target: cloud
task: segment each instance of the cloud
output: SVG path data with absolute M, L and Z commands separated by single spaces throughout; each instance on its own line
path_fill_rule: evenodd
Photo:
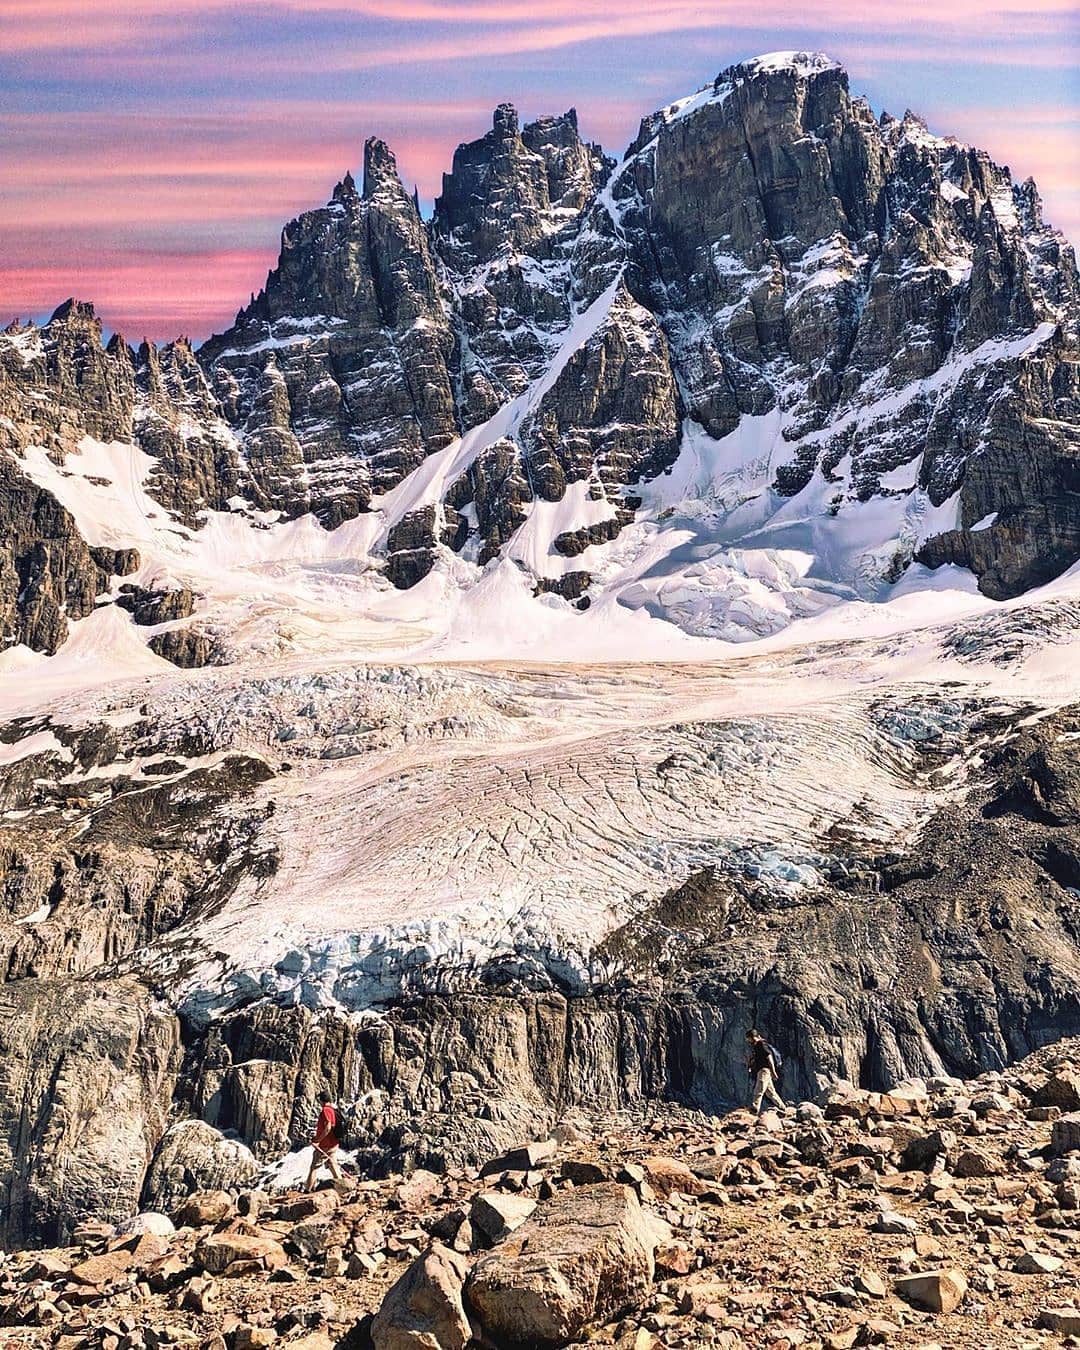
M 111 0 L 108 6 L 90 8 L 84 0 L 4 0 L 4 24 L 0 32 L 0 53 L 105 52 L 126 59 L 125 49 L 160 45 L 251 19 L 305 21 L 317 41 L 319 24 L 352 22 L 366 42 L 337 58 L 339 69 L 369 68 L 401 61 L 440 62 L 476 55 L 527 54 L 605 38 L 709 29 L 789 32 L 814 28 L 822 32 L 848 32 L 874 37 L 905 34 L 925 60 L 937 59 L 939 37 L 950 37 L 958 44 L 995 39 L 1030 62 L 1059 65 L 1068 58 L 1062 32 L 1075 21 L 1075 0 L 998 0 L 990 6 L 978 0 L 908 0 L 904 6 L 869 5 L 860 0 L 827 0 L 793 22 L 789 0 L 724 0 L 705 6 L 698 0 L 622 0 L 616 9 L 608 0 L 236 0 L 196 0 L 179 7 L 171 0 Z M 979 59 L 997 59 L 1001 52 L 983 51 Z M 336 53 L 324 48 L 323 55 L 333 61 Z M 399 39 L 411 29 L 420 35 Z
M 101 255 L 82 264 L 75 279 L 67 268 L 39 262 L 12 267 L 6 256 L 0 266 L 0 294 L 3 298 L 2 318 L 46 315 L 68 295 L 93 301 L 106 326 L 133 338 L 171 338 L 184 331 L 198 338 L 228 325 L 258 276 L 259 285 L 272 258 L 266 251 L 238 249 L 203 253 L 194 261 L 199 281 L 198 288 L 192 286 L 193 258 L 161 254 L 152 260 L 132 255 Z

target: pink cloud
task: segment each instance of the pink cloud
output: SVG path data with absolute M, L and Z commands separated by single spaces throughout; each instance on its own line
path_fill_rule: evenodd
M 107 257 L 81 265 L 76 285 L 68 269 L 47 264 L 26 265 L 16 268 L 0 263 L 0 293 L 3 297 L 3 315 L 26 316 L 47 311 L 69 295 L 92 300 L 107 326 L 132 338 L 171 338 L 184 331 L 200 335 L 227 326 L 252 287 L 252 278 L 264 276 L 274 251 L 238 250 L 175 259 L 163 254 L 148 265 L 145 258 Z M 198 289 L 192 287 L 193 261 L 199 278 Z
M 472 29 L 465 44 L 447 35 L 385 46 L 367 42 L 338 68 L 363 68 L 406 60 L 449 61 L 478 52 L 491 55 L 542 51 L 615 35 L 629 36 L 710 28 L 791 30 L 793 15 L 788 0 L 724 0 L 704 7 L 699 0 L 621 0 L 617 10 L 606 0 L 408 0 L 232 0 L 232 12 L 350 15 L 402 26 Z M 826 0 L 809 15 L 796 17 L 797 25 L 878 35 L 905 34 L 914 39 L 925 60 L 934 58 L 934 35 L 950 34 L 959 41 L 997 37 L 1030 54 L 1026 59 L 1061 62 L 1061 42 L 1037 43 L 1040 37 L 1060 38 L 1061 26 L 1075 14 L 1074 0 L 998 0 L 990 6 L 978 0 L 910 0 L 903 6 L 868 5 L 859 0 Z M 103 51 L 118 57 L 152 37 L 182 37 L 223 14 L 221 0 L 194 0 L 179 8 L 170 0 L 113 0 L 89 13 L 86 0 L 6 0 L 4 25 L 0 32 L 0 52 Z M 259 52 L 248 55 L 258 64 Z

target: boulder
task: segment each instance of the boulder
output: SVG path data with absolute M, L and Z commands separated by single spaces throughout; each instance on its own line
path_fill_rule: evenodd
M 105 1286 L 118 1282 L 130 1271 L 140 1271 L 158 1261 L 164 1256 L 167 1249 L 163 1239 L 151 1233 L 142 1233 L 121 1241 L 116 1239 L 106 1251 L 92 1256 L 72 1267 L 70 1274 L 72 1279 L 79 1284 L 95 1286 Z
M 654 1241 L 635 1193 L 619 1183 L 605 1183 L 557 1193 L 522 1225 L 477 1261 L 466 1283 L 466 1303 L 479 1320 L 485 1334 L 493 1339 L 539 1347 L 558 1346 L 577 1335 L 589 1323 L 610 1318 L 648 1293 L 654 1271 Z
M 218 1284 L 211 1277 L 196 1275 L 188 1281 L 179 1297 L 179 1307 L 200 1314 L 209 1314 L 215 1310 L 216 1301 L 220 1290 Z
M 1043 1086 L 1037 1091 L 1032 1100 L 1032 1104 L 1037 1107 L 1055 1106 L 1067 1112 L 1080 1111 L 1080 1071 L 1070 1068 L 1064 1068 L 1051 1075 Z
M 132 1267 L 134 1259 L 130 1252 L 117 1249 L 92 1256 L 72 1267 L 70 1273 L 70 1278 L 79 1284 L 103 1288 L 113 1284 L 123 1278 Z
M 287 1265 L 287 1257 L 283 1247 L 274 1239 L 261 1235 L 252 1235 L 241 1233 L 221 1233 L 205 1238 L 195 1250 L 195 1259 L 200 1268 L 209 1274 L 229 1274 L 237 1273 L 229 1268 L 236 1266 L 255 1267 L 266 1270 L 275 1270 Z
M 480 1193 L 474 1198 L 470 1212 L 470 1220 L 474 1231 L 481 1233 L 490 1243 L 495 1243 L 522 1225 L 536 1209 L 538 1202 L 527 1196 L 496 1192 Z
M 193 1194 L 242 1187 L 250 1183 L 260 1168 L 254 1155 L 241 1141 L 228 1138 L 206 1122 L 194 1119 L 177 1122 L 165 1132 L 155 1153 L 146 1177 L 142 1197 L 144 1205 L 170 1212 L 180 1207 Z
M 579 1159 L 572 1159 L 564 1162 L 560 1170 L 560 1175 L 565 1179 L 571 1181 L 578 1186 L 591 1185 L 611 1180 L 612 1174 L 607 1168 L 596 1162 Z
M 934 1313 L 951 1313 L 962 1301 L 967 1291 L 967 1281 L 962 1271 L 953 1267 L 914 1273 L 898 1278 L 894 1284 L 894 1290 L 901 1298 L 915 1306 Z
M 309 1193 L 304 1193 L 287 1198 L 276 1207 L 277 1217 L 282 1220 L 296 1222 L 322 1215 L 326 1215 L 338 1209 L 341 1203 L 341 1198 L 335 1189 L 331 1188 Z
M 1014 1271 L 1019 1274 L 1034 1275 L 1043 1275 L 1056 1273 L 1064 1264 L 1063 1258 L 1046 1253 L 1028 1251 L 1022 1254 L 1013 1266 Z
M 463 1257 L 436 1243 L 428 1252 L 415 1260 L 387 1293 L 372 1323 L 370 1333 L 373 1350 L 463 1350 L 472 1338 L 472 1331 L 462 1303 L 462 1290 L 467 1268 Z
M 1055 1309 L 1042 1309 L 1038 1315 L 1037 1322 L 1039 1327 L 1052 1331 L 1063 1337 L 1071 1337 L 1080 1336 L 1080 1308 L 1057 1308 Z
M 175 1231 L 175 1226 L 172 1220 L 165 1214 L 153 1211 L 143 1211 L 121 1224 L 118 1229 L 119 1233 L 139 1236 L 145 1234 L 149 1234 L 159 1237 L 170 1237 Z
M 236 1202 L 237 1211 L 242 1217 L 257 1220 L 267 1205 L 269 1196 L 263 1191 L 257 1190 L 242 1191 L 237 1197 Z
M 1052 1123 L 1051 1142 L 1051 1148 L 1054 1153 L 1059 1155 L 1075 1150 L 1080 1150 L 1080 1110 L 1061 1117 Z
M 655 1155 L 644 1158 L 641 1165 L 645 1173 L 645 1178 L 656 1193 L 665 1199 L 675 1192 L 693 1196 L 701 1194 L 706 1188 L 687 1164 L 670 1157 Z
M 880 1275 L 870 1267 L 863 1267 L 855 1274 L 854 1285 L 856 1289 L 872 1298 L 878 1299 L 886 1297 L 887 1292 L 885 1284 Z
M 953 1172 L 957 1178 L 982 1178 L 996 1176 L 1003 1170 L 1000 1162 L 984 1149 L 970 1147 L 962 1150 L 953 1165 Z
M 198 1192 L 188 1198 L 173 1214 L 173 1221 L 177 1227 L 198 1227 L 214 1225 L 232 1216 L 236 1211 L 232 1199 L 227 1192 L 220 1190 Z
M 304 1220 L 292 1227 L 288 1234 L 288 1240 L 305 1258 L 309 1260 L 334 1248 L 343 1246 L 349 1235 L 348 1227 L 334 1214 L 323 1214 Z
M 277 1332 L 271 1327 L 260 1327 L 245 1323 L 241 1323 L 234 1331 L 232 1337 L 232 1350 L 267 1350 L 277 1339 Z
M 955 1134 L 948 1130 L 937 1129 L 917 1136 L 910 1141 L 903 1150 L 900 1165 L 903 1170 L 918 1170 L 929 1171 L 939 1159 L 949 1160 L 956 1150 L 957 1141 Z
M 421 1211 L 429 1206 L 442 1189 L 442 1180 L 438 1175 L 422 1168 L 417 1168 L 397 1189 L 397 1199 L 402 1208 L 414 1212 Z
M 289 1350 L 335 1350 L 337 1340 L 325 1332 L 316 1330 L 288 1342 Z
M 493 1176 L 508 1171 L 527 1172 L 533 1170 L 553 1157 L 557 1151 L 558 1145 L 554 1139 L 530 1143 L 510 1150 L 489 1160 L 481 1170 L 481 1177 Z

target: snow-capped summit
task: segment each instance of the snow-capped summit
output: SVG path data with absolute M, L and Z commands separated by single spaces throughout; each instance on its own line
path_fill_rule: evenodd
M 751 73 L 767 73 L 788 72 L 801 77 L 808 77 L 828 71 L 842 70 L 841 66 L 825 54 L 820 52 L 788 51 L 776 51 L 760 55 L 741 64 Z

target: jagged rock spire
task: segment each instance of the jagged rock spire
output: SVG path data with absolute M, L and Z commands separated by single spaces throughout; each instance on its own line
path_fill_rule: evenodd
M 389 189 L 401 194 L 404 190 L 401 184 L 394 153 L 383 139 L 374 136 L 366 139 L 364 147 L 363 183 L 362 194 L 365 199 L 371 199 L 382 190 Z

